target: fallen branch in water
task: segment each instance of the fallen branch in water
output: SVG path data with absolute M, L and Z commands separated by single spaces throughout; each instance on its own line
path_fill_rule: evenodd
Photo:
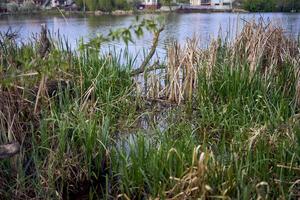
M 3 159 L 12 157 L 17 154 L 19 153 L 20 149 L 20 144 L 17 142 L 11 142 L 13 143 L 2 145 L 0 145 L 0 159 Z

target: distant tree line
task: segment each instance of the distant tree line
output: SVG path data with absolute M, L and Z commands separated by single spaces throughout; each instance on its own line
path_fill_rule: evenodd
M 241 6 L 245 9 L 252 12 L 273 12 L 277 11 L 282 12 L 289 12 L 293 10 L 300 12 L 300 0 L 237 0 L 234 2 Z M 127 10 L 135 8 L 137 4 L 144 1 L 142 0 L 75 0 L 76 4 L 81 8 L 85 8 L 87 10 L 92 11 L 99 10 L 107 12 L 114 10 Z M 165 5 L 170 6 L 175 2 L 172 0 L 160 0 L 159 2 Z M 189 0 L 176 0 L 177 3 L 189 3 Z
M 282 12 L 289 12 L 293 10 L 300 12 L 300 0 L 235 0 L 240 5 L 245 9 L 252 12 L 273 12 L 277 11 Z M 99 10 L 104 11 L 121 10 L 125 10 L 134 8 L 138 4 L 144 0 L 75 0 L 76 4 L 80 7 L 92 11 Z M 171 6 L 174 2 L 174 0 L 158 0 L 161 4 Z M 176 0 L 177 3 L 189 3 L 189 0 Z
M 131 9 L 134 3 L 134 1 L 128 0 L 75 0 L 76 4 L 81 8 L 86 8 L 86 10 L 92 11 L 99 10 L 107 12 L 109 12 L 113 10 L 124 10 Z
M 244 0 L 242 3 L 242 4 L 244 8 L 245 9 L 252 12 L 257 12 L 261 11 L 268 12 L 272 12 L 276 11 L 283 12 L 289 12 L 293 10 L 299 12 L 300 10 L 300 0 Z

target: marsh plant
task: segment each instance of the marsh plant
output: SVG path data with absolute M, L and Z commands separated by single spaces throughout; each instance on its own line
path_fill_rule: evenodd
M 149 62 L 155 50 L 159 36 L 163 28 L 152 21 L 144 21 L 128 28 L 115 31 L 106 36 L 99 36 L 86 44 L 80 43 L 79 50 L 71 51 L 67 44 L 60 37 L 55 41 L 48 35 L 50 44 L 47 53 L 41 56 L 39 52 L 42 45 L 35 42 L 17 45 L 17 33 L 3 33 L 0 42 L 0 145 L 17 141 L 20 145 L 20 152 L 14 156 L 0 160 L 0 196 L 4 199 L 195 199 L 221 198 L 226 199 L 299 199 L 300 158 L 299 73 L 300 60 L 299 43 L 284 34 L 282 28 L 259 21 L 246 24 L 240 34 L 232 41 L 213 40 L 208 48 L 199 48 L 201 41 L 196 37 L 187 40 L 186 44 L 171 43 L 167 51 L 166 63 Z M 124 59 L 129 62 L 120 62 L 122 55 L 114 54 L 102 55 L 100 45 L 105 42 L 120 38 L 130 43 L 132 34 L 141 34 L 147 29 L 154 33 L 153 45 L 144 61 L 138 68 L 134 67 L 130 58 Z M 137 76 L 144 81 L 137 82 Z

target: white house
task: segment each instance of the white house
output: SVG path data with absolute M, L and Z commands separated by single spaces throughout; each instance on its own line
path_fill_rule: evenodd
M 233 1 L 231 0 L 211 0 L 211 5 L 231 5 Z
M 51 7 L 53 7 L 54 8 L 59 6 L 60 4 L 61 3 L 57 0 L 51 0 Z
M 231 9 L 232 5 L 232 4 L 234 0 L 190 0 L 191 7 L 192 6 L 211 6 L 215 8 L 219 8 L 223 7 L 226 8 L 230 7 Z
M 142 9 L 146 8 L 147 9 L 158 9 L 159 7 L 159 0 L 144 0 L 142 4 L 142 6 L 143 4 Z
M 158 5 L 158 0 L 144 0 L 144 4 L 147 5 L 151 6 L 154 5 Z
M 75 3 L 74 2 L 73 0 L 51 0 L 51 7 L 55 8 L 53 7 L 66 6 L 71 6 Z

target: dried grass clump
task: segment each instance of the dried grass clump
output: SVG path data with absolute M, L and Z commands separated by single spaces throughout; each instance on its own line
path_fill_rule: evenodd
M 183 48 L 176 42 L 174 42 L 168 47 L 167 56 L 168 61 L 165 69 L 160 71 L 159 75 L 156 70 L 146 77 L 150 77 L 150 80 L 145 80 L 146 84 L 145 88 L 146 90 L 147 98 L 151 98 L 162 99 L 169 101 L 171 103 L 181 104 L 183 102 L 192 99 L 193 93 L 197 83 L 197 67 L 200 63 L 199 60 L 200 56 L 197 54 L 201 52 L 198 48 L 198 40 L 195 36 L 193 39 L 188 39 L 184 48 Z
M 213 69 L 217 62 L 218 54 L 219 49 L 221 45 L 221 41 L 218 39 L 216 40 L 212 40 L 211 44 L 210 45 L 208 50 L 204 52 L 205 57 L 203 59 L 203 65 L 206 69 L 206 74 L 208 78 L 210 78 L 213 71 Z
M 266 25 L 262 19 L 258 22 L 253 21 L 246 23 L 241 32 L 233 43 L 232 48 L 232 60 L 247 61 L 250 66 L 250 70 L 252 74 L 259 70 L 264 73 L 270 73 L 275 67 L 280 70 L 284 63 L 289 62 L 297 62 L 294 64 L 299 64 L 300 55 L 299 52 L 299 48 L 297 42 L 289 37 L 287 37 L 282 28 L 272 23 Z M 258 68 L 260 66 L 263 68 Z
M 300 74 L 299 70 L 300 62 L 300 52 L 299 43 L 291 37 L 287 36 L 282 27 L 277 26 L 272 23 L 266 24 L 261 20 L 257 23 L 254 21 L 247 23 L 246 24 L 239 35 L 233 43 L 230 51 L 232 52 L 231 63 L 233 65 L 237 65 L 238 63 L 242 63 L 246 61 L 249 65 L 250 69 L 250 75 L 252 75 L 258 71 L 259 72 L 266 77 L 275 76 L 282 72 L 286 64 L 291 64 L 294 68 L 294 72 L 296 80 L 296 95 L 295 93 L 296 101 L 296 106 L 300 108 Z M 287 80 L 286 79 L 287 83 L 291 80 Z
M 162 86 L 160 82 L 160 80 L 159 76 L 155 74 L 151 74 L 149 77 L 149 91 L 148 89 L 146 96 L 147 94 L 147 98 L 152 99 L 159 99 L 163 96 L 161 94 Z
M 42 87 L 45 94 L 41 94 L 41 86 L 36 86 L 29 90 L 25 92 L 21 89 L 15 88 L 8 88 L 0 89 L 0 130 L 1 142 L 5 143 L 10 142 L 14 139 L 20 142 L 24 141 L 25 137 L 31 126 L 37 127 L 39 122 L 39 115 L 41 108 L 41 106 L 37 100 L 42 96 L 47 99 L 47 103 L 46 107 L 50 105 L 49 98 L 54 97 L 60 90 L 64 91 L 68 88 L 68 83 L 64 81 L 51 80 L 44 83 Z M 25 96 L 24 93 L 28 93 Z M 30 100 L 26 99 L 29 98 Z
M 186 45 L 183 47 L 176 42 L 170 44 L 167 51 L 167 63 L 163 74 L 166 74 L 154 79 L 145 90 L 151 90 L 151 96 L 157 98 L 162 98 L 174 103 L 180 104 L 187 100 L 191 100 L 197 84 L 198 77 L 197 73 L 199 69 L 206 71 L 207 80 L 209 80 L 214 70 L 221 65 L 231 67 L 231 71 L 239 67 L 249 66 L 250 77 L 258 72 L 266 78 L 279 75 L 287 64 L 294 66 L 294 72 L 298 82 L 296 86 L 296 102 L 300 107 L 300 74 L 299 70 L 300 62 L 300 51 L 299 44 L 292 37 L 288 37 L 282 28 L 271 23 L 265 24 L 263 20 L 257 21 L 247 22 L 239 35 L 230 43 L 222 43 L 220 37 L 212 41 L 207 49 L 199 48 L 199 40 L 195 37 L 186 41 Z M 164 86 L 158 87 L 158 83 Z M 152 94 L 154 90 L 157 94 Z
M 6 171 L 7 170 L 0 170 L 0 187 L 4 191 L 0 190 L 0 196 L 5 194 L 6 190 L 11 187 L 9 180 L 12 179 L 18 179 L 17 173 L 20 166 L 27 163 L 27 158 L 25 152 L 30 148 L 32 144 L 31 139 L 31 127 L 34 123 L 35 118 L 32 116 L 32 112 L 30 110 L 32 106 L 29 102 L 25 101 L 22 96 L 22 93 L 19 89 L 11 88 L 12 89 L 0 90 L 0 136 L 1 156 L 0 160 L 9 158 L 10 164 L 10 169 Z M 26 199 L 28 198 L 22 198 L 25 196 L 17 191 L 13 191 L 13 199 Z M 15 187 L 18 188 L 19 184 Z M 30 190 L 28 187 L 28 191 Z
M 180 46 L 177 42 L 175 42 L 169 47 L 168 52 L 168 62 L 166 72 L 168 81 L 166 86 L 167 90 L 167 96 L 169 101 L 176 102 L 180 103 L 183 97 L 182 90 L 181 78 L 180 75 L 182 76 L 181 65 L 183 58 L 183 53 Z
M 198 47 L 199 40 L 195 37 L 191 39 L 187 39 L 186 46 L 182 49 L 179 44 L 175 42 L 169 47 L 168 52 L 168 62 L 166 72 L 167 76 L 167 80 L 166 89 L 167 93 L 166 95 L 169 101 L 174 102 L 179 104 L 184 101 L 192 99 L 193 92 L 196 86 L 197 80 L 197 69 L 199 62 L 199 55 L 200 51 Z
M 199 147 L 194 148 L 193 155 L 192 166 L 188 169 L 187 169 L 182 178 L 169 177 L 170 179 L 177 182 L 174 187 L 170 190 L 166 192 L 167 199 L 172 200 L 194 199 L 195 198 L 205 199 L 209 194 L 212 189 L 207 183 L 208 171 L 208 164 L 212 157 L 212 154 L 210 153 L 199 152 L 201 146 L 197 146 Z
M 0 91 L 0 115 L 1 115 L 0 119 L 1 143 L 6 143 L 14 141 L 12 140 L 17 140 L 20 142 L 24 141 L 28 128 L 28 120 L 32 120 L 30 108 L 32 107 L 29 102 L 25 101 L 22 96 L 21 91 L 16 89 L 13 89 L 9 91 Z
M 300 70 L 299 68 L 296 76 L 297 80 L 296 87 L 296 105 L 299 109 L 300 107 Z M 300 66 L 299 64 L 298 66 Z

